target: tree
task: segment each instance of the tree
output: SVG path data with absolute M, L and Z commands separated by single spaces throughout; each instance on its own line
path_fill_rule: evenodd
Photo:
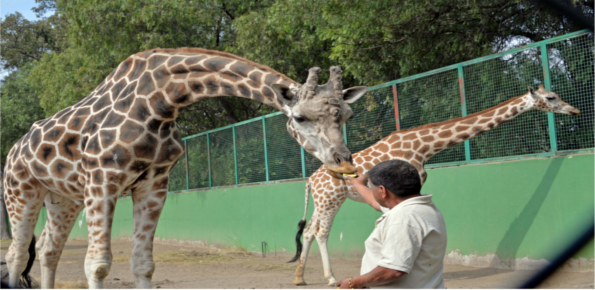
M 554 12 L 531 1 L 518 0 L 452 1 L 383 1 L 358 2 L 330 0 L 323 8 L 323 12 L 329 23 L 324 35 L 335 43 L 331 58 L 347 64 L 346 68 L 353 71 L 355 77 L 369 83 L 377 83 L 400 78 L 501 51 L 513 39 L 521 39 L 528 43 L 539 41 L 581 29 L 565 17 Z M 593 15 L 593 1 L 576 1 L 577 5 L 583 7 L 586 14 Z
M 256 62 L 267 64 L 297 81 L 305 81 L 309 68 L 316 66 L 324 68 L 328 68 L 335 63 L 329 59 L 332 45 L 331 41 L 322 39 L 319 35 L 326 24 L 315 9 L 319 6 L 306 1 L 294 1 L 290 3 L 283 1 L 278 1 L 269 8 L 250 12 L 236 19 L 234 23 L 237 30 L 237 35 L 233 43 L 228 49 L 229 51 L 243 56 Z M 328 78 L 328 71 L 324 69 L 320 79 Z
M 170 0 L 160 1 L 154 0 L 132 1 L 57 1 L 45 0 L 40 2 L 39 11 L 52 9 L 69 23 L 68 36 L 70 46 L 62 52 L 51 52 L 43 57 L 33 73 L 33 77 L 38 85 L 41 103 L 48 117 L 61 109 L 77 102 L 88 94 L 125 58 L 137 52 L 158 47 L 201 47 L 220 50 L 224 50 L 235 36 L 235 30 L 232 24 L 235 18 L 254 9 L 260 9 L 269 5 L 272 1 L 192 1 Z M 275 111 L 255 101 L 237 98 L 218 98 L 199 102 L 184 109 L 179 116 L 178 123 L 183 136 L 194 134 L 269 113 Z
M 0 88 L 1 98 L 1 105 L 0 109 L 1 119 L 1 156 L 0 162 L 3 169 L 5 164 L 6 156 L 12 147 L 22 136 L 28 132 L 32 124 L 36 121 L 44 118 L 44 112 L 39 103 L 37 97 L 37 93 L 32 85 L 30 85 L 29 78 L 30 72 L 34 65 L 30 63 L 9 74 L 4 80 Z
M 237 48 L 248 50 L 255 46 L 256 59 L 260 56 L 260 62 L 281 62 L 290 57 L 310 58 L 319 55 L 330 60 L 326 62 L 342 64 L 347 75 L 351 75 L 361 83 L 373 85 L 427 71 L 500 51 L 513 39 L 529 42 L 538 41 L 581 29 L 564 16 L 527 0 L 437 1 L 349 1 L 331 0 L 323 1 L 301 0 L 278 1 L 260 15 L 249 14 L 235 21 L 238 28 Z M 593 1 L 573 1 L 588 15 L 593 16 Z M 318 53 L 301 53 L 302 49 Z M 293 59 L 287 63 L 300 63 Z M 257 23 L 253 28 L 250 23 Z
M 44 54 L 50 51 L 56 52 L 60 52 L 65 45 L 65 37 L 63 30 L 65 23 L 59 16 L 53 16 L 36 21 L 30 21 L 24 18 L 21 13 L 16 12 L 13 14 L 9 14 L 6 18 L 2 20 L 0 31 L 2 38 L 0 41 L 0 49 L 2 52 L 2 58 L 0 62 L 3 70 L 11 70 L 18 69 L 30 62 L 40 60 Z

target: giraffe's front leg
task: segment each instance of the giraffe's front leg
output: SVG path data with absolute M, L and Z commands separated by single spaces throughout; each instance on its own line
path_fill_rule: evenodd
M 85 272 L 90 289 L 99 289 L 103 288 L 103 282 L 105 278 L 109 273 L 112 261 L 111 244 L 111 229 L 117 198 L 123 191 L 121 188 L 113 184 L 91 185 L 88 180 L 85 189 L 85 207 L 89 238 L 89 243 L 85 261 Z
M 151 282 L 155 267 L 152 254 L 153 246 L 153 241 L 158 221 L 166 199 L 169 179 L 166 173 L 165 176 L 157 177 L 156 179 L 144 181 L 136 188 L 132 191 L 134 228 L 133 237 L 133 246 L 131 258 L 131 269 L 134 276 L 137 288 L 142 289 L 148 289 L 152 286 Z
M 53 204 L 49 194 L 45 199 L 48 217 L 45 227 L 37 245 L 39 253 L 41 268 L 41 288 L 46 289 L 53 289 L 55 280 L 56 270 L 64 246 L 80 212 L 84 208 L 83 204 L 78 204 L 68 198 L 64 198 L 58 203 Z

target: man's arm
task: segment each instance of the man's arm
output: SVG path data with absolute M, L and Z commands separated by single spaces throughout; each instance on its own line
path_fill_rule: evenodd
M 371 271 L 365 274 L 351 279 L 351 287 L 355 289 L 360 289 L 366 287 L 373 287 L 388 284 L 395 281 L 408 273 L 378 266 Z M 342 289 L 349 289 L 350 287 L 349 279 L 344 279 L 336 283 L 336 286 Z
M 380 206 L 374 197 L 371 189 L 366 185 L 368 180 L 367 176 L 362 174 L 357 177 L 358 178 L 353 178 L 348 176 L 344 176 L 344 179 L 350 181 L 356 190 L 364 200 L 367 203 L 372 207 L 378 211 L 381 211 Z

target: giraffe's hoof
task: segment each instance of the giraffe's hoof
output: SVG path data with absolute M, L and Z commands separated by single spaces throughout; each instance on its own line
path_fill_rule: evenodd
M 296 278 L 293 282 L 294 285 L 299 286 L 307 285 L 307 283 L 302 279 L 300 279 Z
M 329 286 L 334 287 L 336 285 L 337 281 L 334 279 L 330 279 L 328 285 Z

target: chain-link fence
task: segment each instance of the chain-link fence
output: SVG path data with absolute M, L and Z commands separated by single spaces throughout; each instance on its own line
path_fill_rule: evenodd
M 408 129 L 431 123 L 440 122 L 476 113 L 528 92 L 528 86 L 536 87 L 541 84 L 581 111 L 581 115 L 575 116 L 547 113 L 535 110 L 524 113 L 504 125 L 441 152 L 429 160 L 427 167 L 438 167 L 523 158 L 554 156 L 571 152 L 594 152 L 594 59 L 595 53 L 593 33 L 581 31 L 508 51 L 383 84 L 369 89 L 367 94 L 351 106 L 355 115 L 344 128 L 346 142 L 352 153 L 365 149 L 396 130 Z M 287 117 L 279 112 L 185 138 L 186 153 L 170 172 L 170 191 L 176 191 L 230 185 L 306 178 L 322 165 L 318 159 L 303 150 L 286 131 Z

